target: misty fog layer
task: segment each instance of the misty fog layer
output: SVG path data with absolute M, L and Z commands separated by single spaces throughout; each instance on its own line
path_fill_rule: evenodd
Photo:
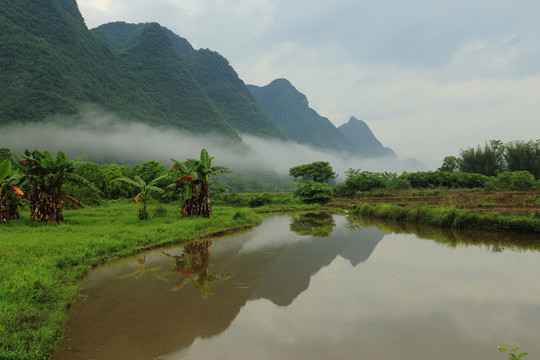
M 350 168 L 374 171 L 391 171 L 399 174 L 403 171 L 416 171 L 421 169 L 407 168 L 406 163 L 390 157 L 385 158 L 367 159 L 343 153 L 330 152 L 295 143 L 256 137 L 245 134 L 241 135 L 244 144 L 234 143 L 227 139 L 213 135 L 194 135 L 178 129 L 151 126 L 136 122 L 128 122 L 94 109 L 87 109 L 75 117 L 56 118 L 46 122 L 9 125 L 0 128 L 0 147 L 6 147 L 16 154 L 21 154 L 25 149 L 42 151 L 47 150 L 54 154 L 61 149 L 70 159 L 86 155 L 88 160 L 100 162 L 117 162 L 129 164 L 139 163 L 149 160 L 156 160 L 168 166 L 172 165 L 170 157 L 182 161 L 188 158 L 199 158 L 200 150 L 205 147 L 214 158 L 213 165 L 227 166 L 236 172 L 249 171 L 272 171 L 280 175 L 288 175 L 290 167 L 317 161 L 328 161 L 342 182 L 345 178 L 343 172 Z

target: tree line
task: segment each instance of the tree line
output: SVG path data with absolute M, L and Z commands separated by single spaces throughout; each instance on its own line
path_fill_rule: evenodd
M 140 203 L 139 216 L 141 220 L 149 219 L 145 204 L 151 192 L 159 194 L 162 200 L 181 200 L 181 216 L 196 216 L 211 217 L 211 208 L 209 185 L 210 176 L 231 171 L 227 168 L 211 166 L 212 159 L 206 149 L 201 149 L 200 159 L 186 159 L 183 163 L 171 158 L 173 166 L 167 170 L 163 164 L 156 161 L 149 161 L 131 168 L 122 165 L 112 164 L 100 166 L 91 162 L 83 162 L 81 157 L 70 161 L 63 152 L 59 151 L 55 157 L 47 151 L 26 151 L 20 156 L 15 155 L 4 147 L 0 151 L 0 222 L 8 222 L 19 217 L 18 210 L 22 205 L 23 198 L 29 202 L 30 219 L 40 222 L 62 222 L 64 202 L 76 206 L 81 206 L 81 200 L 91 203 L 98 203 L 101 198 L 113 199 L 133 197 L 135 203 Z
M 496 176 L 504 172 L 526 171 L 532 174 L 537 180 L 540 179 L 540 139 L 536 140 L 522 141 L 521 140 L 503 143 L 499 140 L 492 140 L 485 143 L 483 147 L 479 145 L 475 148 L 468 148 L 460 151 L 459 157 L 451 156 L 444 157 L 442 166 L 437 170 L 447 172 L 476 173 L 488 176 Z

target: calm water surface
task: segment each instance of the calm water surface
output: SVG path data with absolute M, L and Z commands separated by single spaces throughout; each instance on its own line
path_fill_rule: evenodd
M 481 359 L 505 359 L 496 349 L 498 345 L 518 346 L 533 359 L 540 359 L 540 253 L 536 250 L 519 248 L 500 241 L 501 234 L 482 235 L 419 229 L 423 236 L 438 240 L 421 239 L 418 235 L 358 223 L 341 216 L 311 214 L 267 217 L 263 224 L 251 232 L 198 244 L 156 251 L 101 267 L 83 280 L 81 298 L 70 314 L 69 332 L 57 359 L 293 359 Z M 477 244 L 467 244 L 468 238 Z

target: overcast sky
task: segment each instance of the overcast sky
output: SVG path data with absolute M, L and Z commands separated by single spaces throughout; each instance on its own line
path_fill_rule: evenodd
M 263 86 L 277 78 L 287 78 L 298 90 L 306 95 L 312 108 L 338 126 L 354 116 L 365 121 L 384 145 L 393 148 L 400 158 L 415 157 L 432 169 L 441 165 L 444 155 L 459 155 L 459 150 L 475 146 L 491 139 L 506 141 L 540 139 L 540 2 L 536 0 L 379 0 L 375 1 L 351 0 L 78 0 L 79 7 L 89 29 L 110 21 L 143 22 L 157 22 L 185 38 L 196 48 L 209 48 L 225 56 L 245 83 Z

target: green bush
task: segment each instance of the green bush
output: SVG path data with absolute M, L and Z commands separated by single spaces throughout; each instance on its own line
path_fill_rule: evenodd
M 253 208 L 262 206 L 270 204 L 271 202 L 270 194 L 268 193 L 264 193 L 262 194 L 256 195 L 249 200 L 249 206 Z
M 538 186 L 537 182 L 532 174 L 527 171 L 516 171 L 512 172 L 503 172 L 493 179 L 492 177 L 485 187 L 489 189 L 504 190 L 532 190 L 539 187 Z
M 328 203 L 332 198 L 332 188 L 325 184 L 307 180 L 300 180 L 296 182 L 300 185 L 298 189 L 294 192 L 294 196 L 299 198 L 303 202 L 309 204 L 316 204 L 314 203 L 324 204 Z

